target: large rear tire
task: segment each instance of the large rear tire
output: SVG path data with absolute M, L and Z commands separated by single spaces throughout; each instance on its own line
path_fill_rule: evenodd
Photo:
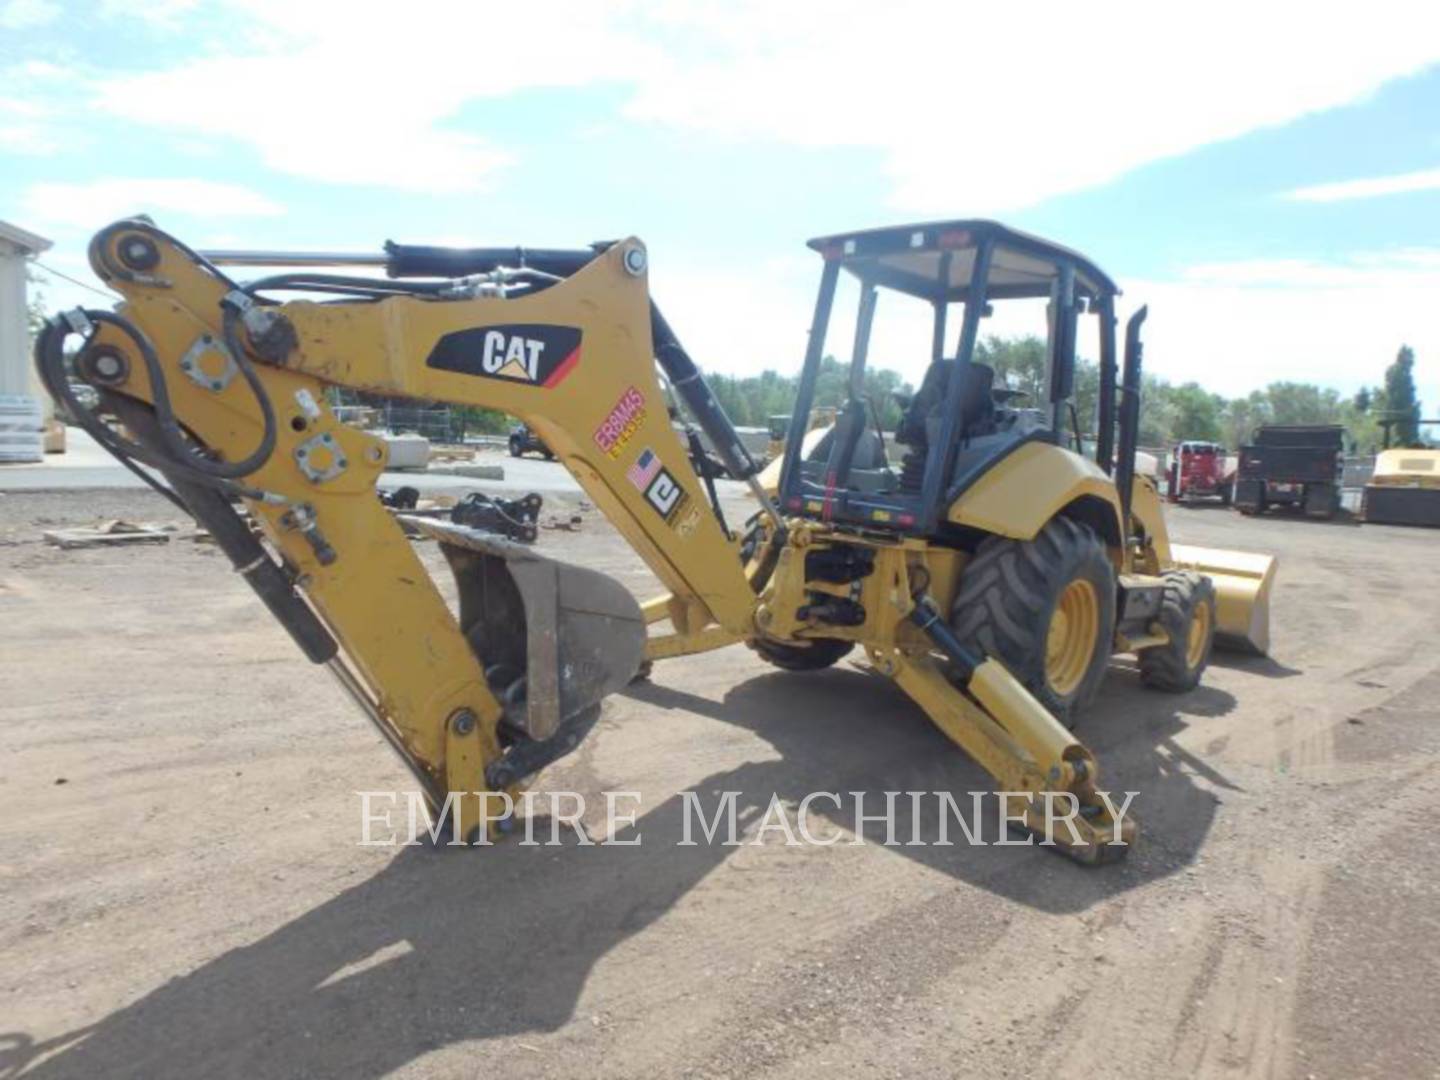
M 965 569 L 951 613 L 951 624 L 962 643 L 998 660 L 1059 720 L 1069 728 L 1097 692 L 1107 666 L 1114 637 L 1116 592 L 1115 573 L 1103 543 L 1089 527 L 1064 517 L 1056 517 L 1030 542 L 992 536 L 983 542 Z
M 1191 571 L 1167 571 L 1164 576 L 1165 581 L 1159 621 L 1171 638 L 1168 644 L 1140 650 L 1138 656 L 1141 681 L 1147 687 L 1172 692 L 1184 692 L 1197 687 L 1208 663 L 1212 649 L 1216 622 L 1214 586 L 1209 578 Z
M 1308 517 L 1327 520 L 1334 517 L 1338 504 L 1335 486 L 1330 484 L 1310 484 L 1304 486 L 1302 494 L 1304 511 Z
M 786 644 L 757 638 L 753 643 L 756 652 L 764 659 L 775 666 L 788 671 L 813 671 L 830 667 L 848 654 L 855 647 L 853 642 L 830 639 L 815 639 L 807 645 Z
M 1268 499 L 1263 487 L 1255 499 L 1247 502 L 1235 502 L 1236 507 L 1242 515 L 1254 517 L 1264 515 L 1268 509 Z

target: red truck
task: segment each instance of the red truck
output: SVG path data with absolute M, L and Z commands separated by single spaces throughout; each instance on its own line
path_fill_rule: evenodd
M 1167 476 L 1167 498 L 1172 503 L 1200 498 L 1219 498 L 1223 504 L 1230 505 L 1235 474 L 1227 469 L 1227 457 L 1225 449 L 1216 443 L 1199 441 L 1183 441 L 1173 448 Z

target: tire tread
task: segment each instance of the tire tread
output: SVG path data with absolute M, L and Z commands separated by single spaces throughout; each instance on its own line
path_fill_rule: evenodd
M 951 609 L 951 625 L 960 640 L 1001 661 L 1063 723 L 1071 724 L 1075 711 L 1089 702 L 1103 677 L 1104 664 L 1097 662 L 1070 701 L 1059 700 L 1044 682 L 1044 647 L 1048 624 L 1047 615 L 1068 577 L 1057 581 L 1057 569 L 1065 565 L 1080 566 L 1098 558 L 1106 567 L 1100 633 L 1107 661 L 1114 628 L 1113 572 L 1102 541 L 1089 527 L 1062 515 L 1053 519 L 1029 542 L 994 535 L 982 541 L 965 569 Z
M 1138 659 L 1141 682 L 1147 687 L 1170 692 L 1185 692 L 1197 686 L 1208 660 L 1208 650 L 1197 670 L 1189 671 L 1186 661 L 1189 625 L 1196 603 L 1210 603 L 1212 628 L 1214 624 L 1214 588 L 1209 579 L 1192 571 L 1169 571 L 1164 574 L 1165 581 L 1160 614 L 1158 620 L 1171 636 L 1171 641 L 1165 645 L 1139 650 Z

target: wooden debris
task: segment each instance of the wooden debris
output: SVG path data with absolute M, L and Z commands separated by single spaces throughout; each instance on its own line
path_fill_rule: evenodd
M 430 464 L 449 462 L 466 462 L 473 461 L 476 453 L 474 449 L 452 446 L 436 446 L 432 445 L 429 454 L 429 460 Z
M 133 523 L 121 520 L 113 520 L 91 528 L 77 527 L 49 530 L 42 534 L 45 541 L 66 550 L 97 546 L 110 546 L 140 543 L 168 543 L 176 531 L 173 527 L 167 528 L 153 525 Z

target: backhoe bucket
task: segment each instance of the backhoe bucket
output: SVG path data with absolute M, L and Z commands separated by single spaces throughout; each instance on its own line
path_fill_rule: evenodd
M 1276 557 L 1257 553 L 1171 544 L 1171 552 L 1175 566 L 1200 572 L 1212 579 L 1216 594 L 1216 645 L 1222 648 L 1265 655 L 1269 647 L 1269 601 L 1277 563 Z
M 637 601 L 623 585 L 603 573 L 546 558 L 523 546 L 492 534 L 445 522 L 406 516 L 403 520 L 422 534 L 438 541 L 457 579 L 461 628 L 485 668 L 487 680 L 505 707 L 506 720 L 537 742 L 551 738 L 563 724 L 629 683 L 639 669 L 645 648 L 646 627 Z

